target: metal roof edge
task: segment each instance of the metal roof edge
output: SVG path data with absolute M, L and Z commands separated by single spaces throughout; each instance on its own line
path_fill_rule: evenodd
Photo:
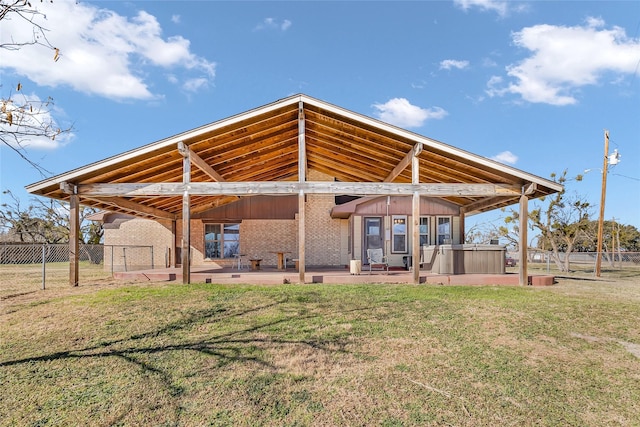
M 299 93 L 247 111 L 183 132 L 107 158 L 37 182 L 26 186 L 25 189 L 30 193 L 34 193 L 48 186 L 71 180 L 83 174 L 158 150 L 174 145 L 181 141 L 195 137 L 258 115 L 264 114 L 284 106 L 300 103 L 312 105 L 324 109 L 333 113 L 416 142 L 428 147 L 439 149 L 480 164 L 512 175 L 527 181 L 542 185 L 556 191 L 562 191 L 563 186 L 555 182 L 458 148 L 414 132 L 406 130 L 370 117 L 335 105 L 304 94 Z
M 25 186 L 25 188 L 28 192 L 33 193 L 48 186 L 67 181 L 71 181 L 82 174 L 91 172 L 97 169 L 108 166 L 161 149 L 174 145 L 181 141 L 195 137 L 201 134 L 210 132 L 218 128 L 252 117 L 256 115 L 263 114 L 286 105 L 296 103 L 301 99 L 301 95 L 295 95 L 290 97 L 284 98 L 271 103 L 196 128 L 145 145 L 86 165 Z
M 562 191 L 564 187 L 560 184 L 550 180 L 501 163 L 456 147 L 431 138 L 364 115 L 308 96 L 303 94 L 299 94 L 301 101 L 326 109 L 336 114 L 342 115 L 361 122 L 364 122 L 372 126 L 403 137 L 413 140 L 426 146 L 448 151 L 461 157 L 480 163 L 484 165 L 516 176 L 525 180 L 546 186 L 557 191 Z

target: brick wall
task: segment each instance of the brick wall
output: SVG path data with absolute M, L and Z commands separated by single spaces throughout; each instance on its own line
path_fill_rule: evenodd
M 349 257 L 347 245 L 348 241 L 348 220 L 331 219 L 330 212 L 335 203 L 334 195 L 307 195 L 306 204 L 306 246 L 305 250 L 307 266 L 340 266 L 348 264 Z M 240 252 L 246 254 L 248 258 L 260 258 L 265 266 L 277 266 L 277 251 L 288 252 L 284 255 L 290 259 L 298 258 L 298 218 L 291 220 L 243 220 L 240 226 Z M 105 229 L 105 245 L 154 245 L 154 266 L 159 267 L 164 266 L 166 253 L 172 246 L 171 223 L 167 221 L 161 222 L 135 218 L 122 223 L 119 229 Z M 204 260 L 204 222 L 200 219 L 193 219 L 191 223 L 191 249 L 192 265 L 205 265 L 213 267 L 230 266 L 236 260 Z M 332 181 L 333 177 L 314 171 L 309 172 L 309 181 Z M 176 221 L 177 244 L 181 247 L 182 235 L 182 222 Z
M 110 270 L 112 258 L 114 266 L 121 264 L 126 256 L 127 264 L 132 265 L 146 266 L 150 267 L 150 252 L 145 249 L 127 249 L 123 251 L 121 246 L 131 246 L 135 245 L 146 246 L 153 246 L 153 267 L 165 267 L 167 252 L 172 247 L 172 235 L 170 221 L 156 221 L 134 218 L 120 223 L 119 228 L 104 228 L 105 261 L 104 265 L 106 270 Z M 115 250 L 111 253 L 113 246 L 117 246 Z
M 297 235 L 298 229 L 296 220 L 244 220 L 240 226 L 240 250 L 242 254 L 246 254 L 248 258 L 257 258 L 262 259 L 262 265 L 269 266 L 277 266 L 277 256 L 276 251 L 280 251 L 285 252 L 285 256 L 290 259 L 297 258 L 298 254 Z

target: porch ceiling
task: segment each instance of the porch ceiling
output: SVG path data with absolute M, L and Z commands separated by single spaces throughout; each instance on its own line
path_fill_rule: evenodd
M 529 189 L 529 198 L 536 198 L 559 191 L 563 188 L 558 184 L 422 136 L 303 95 L 296 95 L 273 103 L 124 153 L 30 185 L 26 188 L 31 193 L 65 201 L 69 196 L 60 186 L 97 184 L 150 183 L 183 183 L 183 156 L 177 148 L 180 141 L 217 174 L 217 178 L 229 182 L 299 181 L 299 118 L 304 117 L 304 130 L 306 169 L 319 171 L 345 182 L 361 183 L 389 181 L 400 184 L 412 183 L 411 163 L 402 167 L 416 145 L 423 146 L 419 158 L 420 184 L 494 184 Z M 145 217 L 180 218 L 182 209 L 182 197 L 177 195 L 143 197 L 80 195 L 82 204 L 102 209 Z M 485 211 L 517 203 L 519 194 L 504 196 L 447 196 L 442 198 L 466 208 L 468 214 Z M 237 197 L 226 195 L 193 195 L 190 200 L 192 212 L 200 212 L 235 201 Z M 200 167 L 191 166 L 191 182 L 213 182 L 214 178 Z

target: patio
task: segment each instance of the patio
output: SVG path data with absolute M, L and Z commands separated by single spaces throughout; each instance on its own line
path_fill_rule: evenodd
M 283 271 L 273 267 L 265 267 L 258 271 L 253 271 L 248 269 L 224 268 L 214 269 L 206 267 L 192 267 L 190 277 L 192 283 L 249 284 L 268 284 L 299 283 L 299 272 L 292 268 Z M 405 270 L 375 271 L 370 273 L 364 269 L 360 275 L 351 275 L 348 268 L 341 269 L 317 267 L 307 269 L 305 276 L 305 283 L 347 284 L 362 283 L 408 284 L 414 282 L 412 271 Z M 519 285 L 519 273 L 495 274 L 464 274 L 452 275 L 421 272 L 420 277 L 420 284 L 454 285 Z M 162 269 L 145 270 L 126 272 L 114 272 L 114 278 L 124 280 L 174 281 L 182 283 L 182 268 L 166 268 Z M 529 275 L 529 284 L 535 286 L 548 286 L 554 283 L 554 276 L 548 275 Z

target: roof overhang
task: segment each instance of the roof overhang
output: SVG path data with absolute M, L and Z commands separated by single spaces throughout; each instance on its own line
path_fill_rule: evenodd
M 235 201 L 239 197 L 261 194 L 274 195 L 309 193 L 363 195 L 419 195 L 442 198 L 459 206 L 467 215 L 487 211 L 517 203 L 522 193 L 533 199 L 563 190 L 559 184 L 423 136 L 304 95 L 295 95 L 255 109 L 179 134 L 27 186 L 30 193 L 66 201 L 70 194 L 78 194 L 82 204 L 106 210 L 153 218 L 178 219 L 182 213 L 182 194 L 191 194 L 190 204 L 192 212 L 200 212 Z M 311 182 L 306 179 L 307 171 L 315 170 L 335 178 L 336 182 Z M 419 180 L 415 184 L 411 169 L 414 157 L 418 162 Z M 193 164 L 186 180 L 183 173 L 185 156 Z

